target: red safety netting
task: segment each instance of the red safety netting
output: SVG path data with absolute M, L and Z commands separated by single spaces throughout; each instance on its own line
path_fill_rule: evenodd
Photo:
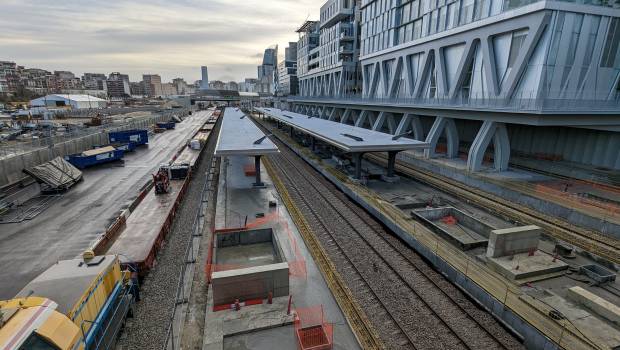
M 332 349 L 333 345 L 333 325 L 324 319 L 323 305 L 312 306 L 312 307 L 296 309 L 296 313 L 294 323 L 294 329 L 299 349 L 304 350 L 323 350 Z
M 212 272 L 224 271 L 242 268 L 245 266 L 230 264 L 215 264 L 213 260 L 213 252 L 215 240 L 215 235 L 261 228 L 267 227 L 278 228 L 286 233 L 286 240 L 280 239 L 282 245 L 287 245 L 280 248 L 290 252 L 290 254 L 286 254 L 289 267 L 289 276 L 297 278 L 307 278 L 307 274 L 306 261 L 303 255 L 296 238 L 288 222 L 279 210 L 275 210 L 263 216 L 246 223 L 241 227 L 236 227 L 228 229 L 219 229 L 214 231 L 209 247 L 206 268 L 207 279 L 210 283 Z
M 244 167 L 243 166 L 245 176 L 255 176 L 256 174 L 256 169 L 254 164 L 245 164 Z
M 572 180 L 568 181 L 565 180 L 561 181 L 548 181 L 537 183 L 534 187 L 535 191 L 544 196 L 555 199 L 555 201 L 560 203 L 564 202 L 568 205 L 581 205 L 591 207 L 595 207 L 608 212 L 617 214 L 620 213 L 620 191 L 612 186 L 577 180 Z
M 445 224 L 448 225 L 456 225 L 458 222 L 457 218 L 451 215 L 448 215 L 444 217 L 440 220 Z

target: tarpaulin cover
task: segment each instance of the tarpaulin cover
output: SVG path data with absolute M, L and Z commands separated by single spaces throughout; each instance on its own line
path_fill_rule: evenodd
M 58 157 L 50 161 L 29 169 L 24 169 L 23 171 L 34 178 L 38 182 L 44 185 L 43 191 L 54 191 L 67 190 L 82 179 L 82 172 L 61 157 Z

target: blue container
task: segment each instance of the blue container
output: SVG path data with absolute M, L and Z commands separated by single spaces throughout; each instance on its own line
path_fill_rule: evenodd
M 134 129 L 125 131 L 111 132 L 109 134 L 109 144 L 122 144 L 131 143 L 137 146 L 148 144 L 148 131 L 140 129 Z
M 175 129 L 175 123 L 172 121 L 168 121 L 170 122 L 160 122 L 156 123 L 157 127 L 160 128 L 171 130 L 169 129 Z
M 106 163 L 122 159 L 124 155 L 124 151 L 120 149 L 114 149 L 114 150 L 92 155 L 77 154 L 69 155 L 64 157 L 66 161 L 67 161 L 77 168 L 82 169 L 97 165 Z

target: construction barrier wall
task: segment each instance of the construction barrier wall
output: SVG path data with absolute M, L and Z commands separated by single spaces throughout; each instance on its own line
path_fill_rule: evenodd
M 63 157 L 66 155 L 78 153 L 91 149 L 96 145 L 108 144 L 108 132 L 132 129 L 137 128 L 148 128 L 156 122 L 164 121 L 169 119 L 169 115 L 157 115 L 149 118 L 129 123 L 125 125 L 105 130 L 100 133 L 96 133 L 56 143 L 46 146 L 42 145 L 43 148 L 36 149 L 25 153 L 15 155 L 0 159 L 0 187 L 16 183 L 24 179 L 27 176 L 23 173 L 23 169 L 31 168 L 51 160 L 59 156 Z

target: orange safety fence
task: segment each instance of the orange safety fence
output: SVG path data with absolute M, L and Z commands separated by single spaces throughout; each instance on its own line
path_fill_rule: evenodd
M 254 164 L 245 164 L 244 167 L 243 166 L 245 176 L 255 176 L 256 174 L 256 169 Z
M 333 325 L 324 319 L 323 305 L 318 305 L 305 308 L 297 308 L 295 312 L 294 327 L 295 336 L 297 340 L 298 349 L 305 350 L 328 350 L 333 348 Z
M 306 261 L 300 249 L 294 234 L 289 226 L 288 222 L 285 218 L 281 216 L 279 211 L 275 210 L 266 215 L 255 219 L 242 227 L 237 227 L 212 230 L 211 240 L 209 244 L 205 271 L 209 284 L 211 281 L 211 276 L 213 272 L 233 270 L 246 267 L 242 265 L 232 264 L 216 264 L 213 260 L 213 252 L 215 244 L 215 236 L 219 234 L 225 234 L 259 228 L 271 223 L 274 226 L 279 226 L 286 233 L 289 247 L 291 253 L 287 261 L 289 268 L 289 276 L 300 278 L 307 278 L 307 272 Z
M 442 218 L 441 219 L 442 222 L 447 225 L 456 225 L 458 221 L 453 215 L 448 215 Z

